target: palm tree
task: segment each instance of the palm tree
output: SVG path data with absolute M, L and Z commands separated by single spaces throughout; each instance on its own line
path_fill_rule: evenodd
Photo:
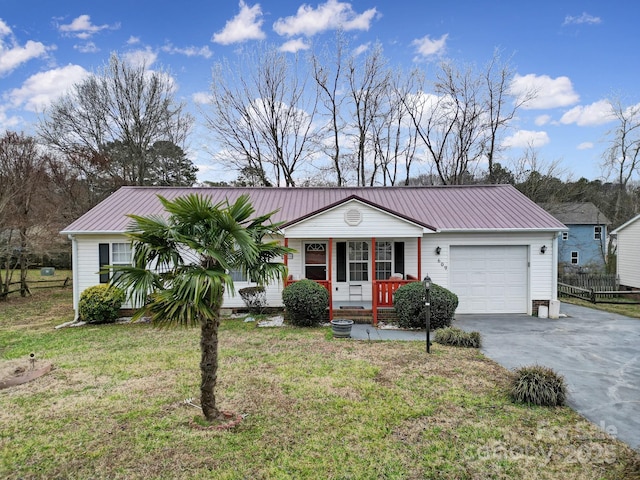
M 209 197 L 193 194 L 171 200 L 158 196 L 169 216 L 130 216 L 133 222 L 127 233 L 132 240 L 133 254 L 133 265 L 129 267 L 111 267 L 114 273 L 112 284 L 126 290 L 135 305 L 141 305 L 134 318 L 149 316 L 155 326 L 191 325 L 200 327 L 201 371 L 200 399 L 204 416 L 209 422 L 223 417 L 216 406 L 215 389 L 218 365 L 218 330 L 225 289 L 234 294 L 234 285 L 229 270 L 242 268 L 254 281 L 263 284 L 286 276 L 286 266 L 279 260 L 291 250 L 272 240 L 281 224 L 271 223 L 270 218 L 276 212 L 253 218 L 255 211 L 246 194 L 232 204 L 227 200 L 214 205 Z

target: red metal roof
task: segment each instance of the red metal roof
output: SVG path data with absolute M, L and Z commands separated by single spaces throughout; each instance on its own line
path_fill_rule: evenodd
M 232 202 L 243 194 L 249 194 L 257 215 L 280 209 L 273 217 L 274 221 L 282 221 L 289 225 L 316 213 L 353 198 L 358 199 L 430 229 L 442 231 L 493 230 L 566 230 L 563 224 L 510 185 L 472 185 L 468 186 L 388 187 L 303 188 L 233 187 L 123 187 L 61 231 L 65 234 L 124 232 L 130 221 L 126 214 L 148 215 L 163 214 L 163 209 L 156 195 L 171 199 L 193 193 L 209 196 L 215 203 L 227 199 Z

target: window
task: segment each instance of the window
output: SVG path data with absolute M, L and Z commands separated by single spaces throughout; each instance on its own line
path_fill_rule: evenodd
M 566 232 L 562 232 L 562 240 L 564 241 L 568 240 L 569 234 L 569 232 L 565 231 Z
M 102 243 L 98 245 L 99 249 L 99 268 L 102 272 L 103 267 L 110 265 L 132 265 L 132 252 L 130 243 Z M 99 273 L 99 283 L 108 283 L 110 277 L 109 273 Z
M 327 268 L 327 259 L 326 244 L 322 243 L 311 243 L 309 244 L 305 244 L 305 278 L 312 280 L 326 280 Z
M 231 276 L 233 282 L 249 282 L 247 274 L 243 269 L 237 268 L 233 268 L 228 272 Z
M 578 251 L 572 251 L 571 254 L 571 264 L 579 264 L 579 255 Z
M 368 281 L 369 254 L 368 243 L 362 241 L 348 242 L 349 281 Z
M 389 241 L 376 242 L 375 260 L 376 258 L 375 266 L 376 270 L 375 275 L 376 280 L 387 280 L 392 274 L 392 258 L 393 244 Z
M 602 226 L 594 226 L 594 240 L 601 240 L 602 236 Z

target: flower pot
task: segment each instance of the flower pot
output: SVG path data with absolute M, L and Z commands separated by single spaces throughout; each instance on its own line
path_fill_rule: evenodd
M 332 326 L 332 330 L 334 338 L 349 338 L 351 334 L 351 329 L 354 322 L 353 320 L 345 319 L 335 319 L 330 322 Z

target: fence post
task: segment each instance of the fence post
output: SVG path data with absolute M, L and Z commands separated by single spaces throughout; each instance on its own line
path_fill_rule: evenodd
M 591 288 L 590 291 L 590 297 L 591 303 L 596 304 L 596 296 L 595 292 L 593 288 Z

